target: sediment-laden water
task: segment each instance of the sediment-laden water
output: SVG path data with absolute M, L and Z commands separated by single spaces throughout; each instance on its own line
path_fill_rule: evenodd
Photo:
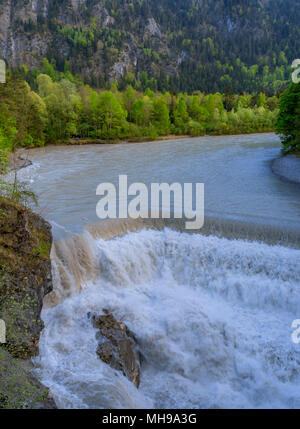
M 35 360 L 36 371 L 42 382 L 49 386 L 60 408 L 160 408 L 277 407 L 300 408 L 300 346 L 291 341 L 291 322 L 300 318 L 300 191 L 298 186 L 281 180 L 271 172 L 270 163 L 279 153 L 278 139 L 272 135 L 251 136 L 218 137 L 136 145 L 51 148 L 31 153 L 35 164 L 22 172 L 40 197 L 41 212 L 53 223 L 56 241 L 52 250 L 53 272 L 55 291 L 46 299 L 43 314 L 45 326 L 40 342 L 40 355 Z M 179 221 L 112 221 L 95 223 L 96 187 L 102 181 L 117 182 L 118 174 L 128 174 L 130 182 L 204 182 L 206 187 L 206 222 L 203 230 L 196 234 L 186 233 Z M 96 332 L 87 316 L 89 312 L 100 313 L 107 308 L 119 321 L 123 321 L 135 335 L 143 358 L 140 388 L 136 389 L 127 379 L 97 358 Z

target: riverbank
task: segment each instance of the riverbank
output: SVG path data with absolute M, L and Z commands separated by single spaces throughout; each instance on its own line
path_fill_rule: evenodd
M 108 144 L 124 145 L 138 143 L 144 143 L 175 140 L 176 141 L 186 139 L 194 139 L 202 137 L 228 137 L 228 134 L 220 135 L 207 135 L 201 136 L 179 135 L 170 134 L 165 136 L 160 136 L 156 138 L 149 137 L 133 138 L 125 140 L 118 139 L 116 140 L 92 139 L 84 139 L 76 138 L 58 141 L 54 143 L 50 143 L 40 147 L 42 148 L 54 146 L 75 146 L 98 145 L 110 145 Z M 29 158 L 26 152 L 33 149 L 39 149 L 39 147 L 33 146 L 35 147 L 19 148 L 17 149 L 15 154 L 11 153 L 8 161 L 5 167 L 6 171 L 14 171 L 22 169 L 32 165 L 32 162 Z M 274 131 L 266 131 L 264 132 L 247 133 L 246 135 L 267 134 Z M 234 134 L 231 136 L 241 136 L 244 134 Z M 0 168 L 0 175 L 4 173 Z
M 50 253 L 52 240 L 51 227 L 45 220 L 25 207 L 10 200 L 0 198 L 0 318 L 5 324 L 5 338 L 1 337 L 0 352 L 0 408 L 56 408 L 55 404 L 48 391 L 31 373 L 32 366 L 30 358 L 38 354 L 40 334 L 44 326 L 40 316 L 43 304 L 43 299 L 53 288 L 52 283 Z
M 265 135 L 275 132 L 273 131 L 265 131 L 263 132 L 254 132 L 243 134 L 231 134 L 213 135 L 193 136 L 185 134 L 183 135 L 177 135 L 171 134 L 164 136 L 160 136 L 156 138 L 149 137 L 135 138 L 124 140 L 119 139 L 117 140 L 91 139 L 82 139 L 76 138 L 58 141 L 54 143 L 49 143 L 41 147 L 42 148 L 54 146 L 54 147 L 61 146 L 76 146 L 99 145 L 109 145 L 113 144 L 118 145 L 123 145 L 141 143 L 158 142 L 163 141 L 167 142 L 172 140 L 177 141 L 187 139 L 193 139 L 209 137 L 237 137 L 245 135 Z M 12 155 L 9 162 L 8 167 L 9 171 L 18 170 L 30 166 L 32 162 L 26 153 L 30 150 L 35 149 L 40 149 L 37 147 L 29 147 L 27 148 L 18 148 L 15 156 Z
M 272 164 L 272 171 L 276 174 L 283 178 L 292 182 L 300 184 L 300 158 L 295 155 L 287 155 L 282 157 L 281 157 L 274 160 Z
M 130 138 L 125 140 L 121 139 L 112 140 L 96 139 L 70 139 L 62 142 L 67 145 L 76 145 L 99 144 L 118 144 L 139 143 L 155 141 L 173 140 L 189 138 L 193 138 L 193 136 L 185 135 L 174 135 L 170 134 L 170 135 L 156 137 L 156 138 L 146 136 L 138 138 Z M 56 143 L 61 145 L 61 142 Z
M 44 145 L 46 146 L 55 145 L 53 146 L 64 145 L 71 145 L 69 146 L 78 145 L 101 144 L 121 144 L 140 143 L 144 143 L 151 142 L 175 140 L 190 139 L 194 139 L 204 137 L 221 137 L 249 135 L 261 134 L 262 135 L 267 134 L 274 133 L 274 130 L 267 131 L 261 131 L 245 133 L 229 134 L 207 134 L 194 136 L 194 135 L 183 134 L 181 135 L 171 134 L 154 137 L 148 136 L 124 139 L 107 139 L 77 138 L 73 138 L 64 140 L 60 140 L 55 143 L 51 143 Z

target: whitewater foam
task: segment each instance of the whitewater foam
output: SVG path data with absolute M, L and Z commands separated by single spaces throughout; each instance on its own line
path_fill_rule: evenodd
M 36 371 L 42 382 L 49 386 L 60 408 L 223 408 L 300 407 L 299 380 L 300 348 L 291 341 L 291 321 L 300 316 L 300 250 L 247 241 L 183 233 L 166 228 L 161 230 L 141 230 L 108 240 L 96 236 L 87 230 L 81 238 L 73 237 L 56 245 L 52 254 L 54 271 L 55 291 L 47 301 L 43 313 L 45 328 L 40 339 L 40 356 L 35 359 Z M 88 312 L 100 312 L 108 308 L 117 319 L 124 322 L 135 335 L 143 358 L 140 389 L 136 389 L 127 379 L 97 358 L 95 331 L 87 316 Z

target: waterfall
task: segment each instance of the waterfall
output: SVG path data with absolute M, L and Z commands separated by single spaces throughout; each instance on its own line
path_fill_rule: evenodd
M 43 313 L 45 327 L 40 342 L 40 355 L 35 360 L 36 372 L 44 384 L 50 387 L 59 407 L 68 408 L 197 408 L 300 407 L 300 395 L 298 386 L 300 379 L 300 348 L 291 341 L 291 322 L 300 317 L 300 263 L 299 236 L 277 228 L 254 226 L 226 221 L 216 223 L 209 219 L 200 235 L 183 232 L 180 222 L 112 221 L 87 226 L 83 233 L 56 242 L 52 250 L 54 291 L 46 300 Z M 87 316 L 89 312 L 101 313 L 106 308 L 119 320 L 124 322 L 135 335 L 143 358 L 140 388 L 136 389 L 125 377 L 98 359 L 96 353 L 97 343 L 94 330 Z

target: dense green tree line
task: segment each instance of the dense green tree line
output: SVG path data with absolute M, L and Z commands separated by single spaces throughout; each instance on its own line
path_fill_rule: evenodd
M 229 92 L 225 94 L 183 93 L 155 92 L 148 88 L 144 91 L 138 91 L 129 84 L 123 92 L 119 90 L 117 83 L 113 83 L 109 90 L 96 90 L 84 84 L 67 70 L 63 73 L 56 72 L 53 66 L 45 60 L 43 73 L 37 73 L 32 84 L 34 91 L 22 78 L 28 72 L 23 69 L 23 75 L 8 73 L 7 83 L 0 85 L 0 141 L 1 159 L 4 163 L 9 152 L 19 146 L 28 147 L 40 146 L 50 142 L 55 143 L 75 138 L 105 140 L 115 141 L 121 139 L 130 139 L 141 140 L 145 138 L 153 139 L 170 134 L 198 136 L 209 134 L 217 135 L 268 131 L 273 130 L 278 109 L 278 97 L 268 97 L 262 93 L 255 96 L 249 95 L 234 95 Z
M 300 153 L 300 83 L 292 83 L 288 89 L 281 95 L 280 104 L 280 110 L 276 124 L 276 131 L 281 137 L 284 149 L 284 152 L 296 152 Z
M 45 103 L 37 93 L 31 90 L 30 86 L 20 77 L 16 76 L 12 76 L 11 72 L 8 72 L 6 84 L 0 84 L 0 162 L 2 166 L 6 164 L 10 152 L 15 150 L 18 147 L 25 147 L 42 146 L 45 142 L 45 131 L 48 119 L 48 114 Z

